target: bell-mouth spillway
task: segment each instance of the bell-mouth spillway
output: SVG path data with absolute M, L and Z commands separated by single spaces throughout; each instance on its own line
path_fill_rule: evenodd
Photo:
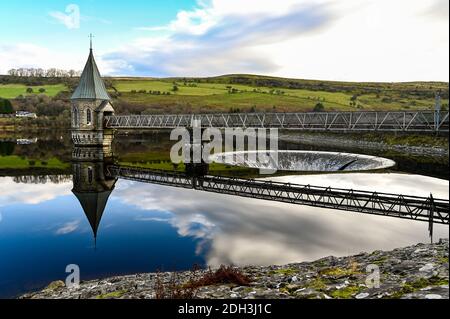
M 275 169 L 281 171 L 320 172 L 340 172 L 363 171 L 378 170 L 392 167 L 396 165 L 394 161 L 389 159 L 380 157 L 358 154 L 334 152 L 301 151 L 285 150 L 280 150 L 278 151 L 243 151 L 219 153 L 211 155 L 210 160 L 214 162 L 227 165 L 261 169 Z

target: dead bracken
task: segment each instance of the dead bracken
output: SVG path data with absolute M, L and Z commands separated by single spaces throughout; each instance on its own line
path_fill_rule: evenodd
M 251 283 L 251 279 L 245 275 L 237 268 L 230 266 L 221 265 L 220 268 L 214 271 L 210 269 L 205 273 L 199 276 L 198 273 L 198 269 L 195 268 L 191 271 L 190 278 L 187 282 L 181 283 L 176 272 L 172 273 L 168 282 L 164 283 L 159 273 L 155 283 L 155 299 L 192 299 L 197 297 L 198 288 L 216 285 L 230 284 L 238 286 L 247 286 Z

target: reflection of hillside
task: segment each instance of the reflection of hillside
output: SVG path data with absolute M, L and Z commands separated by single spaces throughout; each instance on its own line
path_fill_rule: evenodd
M 34 158 L 42 159 L 57 158 L 65 162 L 69 162 L 71 158 L 71 144 L 70 139 L 66 132 L 50 133 L 39 134 L 36 143 L 23 145 L 17 144 L 11 145 L 11 142 L 0 142 L 0 156 L 5 156 L 14 155 L 22 157 L 31 158 L 36 159 Z M 17 138 L 13 136 L 10 138 Z M 36 136 L 32 137 L 36 139 Z M 22 138 L 28 138 L 27 136 Z
M 36 143 L 28 144 L 18 144 L 8 141 L 0 142 L 0 176 L 37 176 L 60 175 L 70 174 L 70 167 L 69 163 L 71 159 L 71 143 L 67 133 L 55 134 L 43 134 L 36 138 Z M 2 139 L 11 138 L 17 138 L 14 136 L 7 136 Z M 21 136 L 21 138 L 29 138 Z
M 175 141 L 170 141 L 168 131 L 145 131 L 143 132 L 138 132 L 128 135 L 126 135 L 120 132 L 116 135 L 113 146 L 115 155 L 124 155 L 130 153 L 155 152 L 162 152 L 166 153 L 166 156 L 169 157 L 169 152 Z
M 49 140 L 38 140 L 38 142 L 34 144 L 28 145 L 17 145 L 15 150 L 14 155 L 23 156 L 33 158 L 51 158 L 55 157 L 60 159 L 64 161 L 70 161 L 71 151 L 71 145 L 69 140 L 60 139 L 56 140 L 51 139 Z
M 13 154 L 15 149 L 16 143 L 15 143 L 11 141 L 0 141 L 0 156 L 8 156 Z
M 65 175 L 71 175 L 71 169 L 69 165 L 67 168 L 62 168 L 40 167 L 32 167 L 24 169 L 0 168 L 0 177 L 7 176 L 11 177 L 22 176 L 42 176 Z

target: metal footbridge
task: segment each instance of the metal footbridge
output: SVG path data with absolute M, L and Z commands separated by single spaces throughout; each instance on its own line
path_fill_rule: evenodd
M 192 126 L 194 120 L 200 123 L 202 127 L 231 128 L 267 128 L 292 129 L 306 131 L 320 131 L 341 132 L 345 131 L 364 132 L 399 132 L 422 133 L 449 133 L 449 111 L 442 111 L 424 110 L 422 111 L 369 111 L 347 112 L 313 112 L 291 113 L 234 113 L 212 114 L 188 114 L 156 115 L 115 115 L 105 117 L 104 127 L 116 129 L 167 129 Z

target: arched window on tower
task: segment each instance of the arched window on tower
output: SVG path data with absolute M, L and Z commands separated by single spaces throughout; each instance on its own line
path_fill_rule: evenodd
M 86 112 L 86 120 L 87 124 L 91 124 L 92 122 L 92 113 L 90 109 L 87 109 Z
M 88 183 L 91 184 L 93 183 L 93 171 L 92 167 L 88 167 Z
M 79 112 L 77 107 L 75 105 L 72 110 L 73 124 L 74 127 L 79 127 Z

